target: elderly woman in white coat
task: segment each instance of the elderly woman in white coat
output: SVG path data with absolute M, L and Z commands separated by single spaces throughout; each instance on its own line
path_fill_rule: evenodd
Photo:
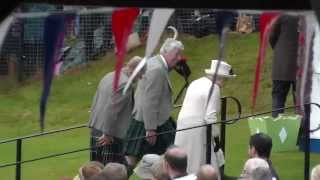
M 225 62 L 221 61 L 217 73 L 213 91 L 207 106 L 208 97 L 212 82 L 212 77 L 218 64 L 218 60 L 212 60 L 210 69 L 205 69 L 206 76 L 205 76 L 193 81 L 188 88 L 186 94 L 177 122 L 177 129 L 180 129 L 212 123 L 217 121 L 217 115 L 220 111 L 220 90 L 223 84 L 224 78 L 232 78 L 236 76 L 232 74 L 231 66 Z M 175 144 L 183 148 L 187 151 L 188 159 L 188 164 L 187 169 L 188 173 L 197 173 L 201 165 L 206 164 L 206 127 L 202 127 L 183 131 L 177 131 L 175 139 Z M 211 164 L 218 170 L 224 163 L 223 151 L 215 149 L 215 142 L 212 143 Z M 213 125 L 212 132 L 213 139 L 219 138 L 220 131 L 218 125 Z

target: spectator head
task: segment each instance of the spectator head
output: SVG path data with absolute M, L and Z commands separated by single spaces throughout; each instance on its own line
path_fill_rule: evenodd
M 251 180 L 272 180 L 272 175 L 270 169 L 266 167 L 258 167 L 254 169 L 251 174 Z
M 153 176 L 151 171 L 151 167 L 160 160 L 160 156 L 156 154 L 145 154 L 140 161 L 137 166 L 134 170 L 134 171 L 139 178 L 143 180 L 146 179 L 152 179 Z
M 258 133 L 256 134 L 255 134 L 250 137 L 249 148 L 249 149 L 248 153 L 251 158 L 254 157 L 258 157 L 266 159 L 269 159 L 271 153 L 272 147 L 272 141 L 271 137 L 266 134 L 262 133 Z
M 311 180 L 320 180 L 320 164 L 316 166 L 312 169 L 311 174 Z
M 164 165 L 164 161 L 163 157 L 160 157 L 159 161 L 155 162 L 152 166 L 151 169 L 151 173 L 153 177 L 151 178 L 154 180 L 169 180 L 170 178 L 166 171 L 165 172 Z
M 259 158 L 250 158 L 252 159 L 248 159 L 245 164 L 242 172 L 241 177 L 245 179 L 250 180 L 250 177 L 252 177 L 252 173 L 256 168 L 260 167 L 264 168 L 268 168 L 269 170 L 269 166 L 266 160 Z
M 218 172 L 213 166 L 206 164 L 207 165 L 202 165 L 197 173 L 197 180 L 218 180 L 218 176 L 219 176 Z
M 164 155 L 164 165 L 166 170 L 170 177 L 183 176 L 187 174 L 186 170 L 187 168 L 187 153 L 182 148 L 172 145 L 174 146 L 170 146 L 166 151 Z
M 101 177 L 102 175 L 105 179 L 112 180 L 128 180 L 127 171 L 126 167 L 122 164 L 116 163 L 108 163 L 105 167 L 100 174 Z
M 181 54 L 184 49 L 184 45 L 179 41 L 172 38 L 167 38 L 160 49 L 160 53 L 165 59 L 169 68 L 173 68 L 181 58 Z
M 102 170 L 104 166 L 99 162 L 95 161 L 91 161 L 86 163 L 80 167 L 78 176 L 74 178 L 77 179 L 82 180 L 86 180 L 93 176 L 94 176 L 100 173 Z

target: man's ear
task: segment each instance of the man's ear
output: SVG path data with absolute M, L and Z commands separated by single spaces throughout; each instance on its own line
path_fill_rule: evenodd
M 251 148 L 251 149 L 253 156 L 257 157 L 256 156 L 258 155 L 256 150 L 254 146 L 252 147 Z
M 163 162 L 163 166 L 166 171 L 168 171 L 169 167 L 169 165 L 167 161 L 165 159 Z

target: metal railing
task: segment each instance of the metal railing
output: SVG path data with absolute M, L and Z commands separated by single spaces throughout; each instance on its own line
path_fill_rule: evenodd
M 292 106 L 255 114 L 245 116 L 241 116 L 242 110 L 241 105 L 238 99 L 234 97 L 229 96 L 221 98 L 221 121 L 202 125 L 195 126 L 187 128 L 162 132 L 153 136 L 157 136 L 169 133 L 177 132 L 197 128 L 205 127 L 210 127 L 215 124 L 221 124 L 221 148 L 225 153 L 225 147 L 226 125 L 235 123 L 240 120 L 271 113 L 275 111 L 294 108 L 301 107 L 299 106 Z M 27 160 L 22 161 L 22 144 L 23 140 L 46 135 L 54 134 L 87 127 L 87 125 L 83 125 L 75 126 L 58 130 L 50 131 L 16 138 L 0 141 L 0 144 L 8 143 L 16 141 L 16 162 L 9 163 L 0 165 L 0 169 L 1 168 L 12 166 L 16 166 L 16 180 L 21 180 L 21 172 L 22 164 L 26 163 L 60 156 L 68 154 L 76 153 L 93 149 L 98 147 L 91 147 L 79 149 L 74 150 L 61 153 L 54 154 Z M 305 147 L 304 174 L 305 180 L 309 180 L 310 146 L 309 148 L 310 140 L 310 136 L 309 132 L 312 132 L 320 129 L 320 127 L 314 130 L 310 130 L 310 124 L 309 120 L 310 110 L 310 105 L 314 105 L 320 108 L 320 105 L 316 103 L 304 103 L 305 112 L 304 127 L 306 127 L 305 134 Z M 227 110 L 228 100 L 232 100 L 236 103 L 238 110 L 238 116 L 235 118 L 227 119 Z M 130 139 L 126 139 L 125 141 L 133 141 L 144 138 L 153 137 L 151 136 L 143 136 Z M 175 106 L 176 109 L 182 106 Z M 207 138 L 211 138 L 211 136 L 207 136 Z M 223 173 L 223 167 L 222 169 L 222 175 Z

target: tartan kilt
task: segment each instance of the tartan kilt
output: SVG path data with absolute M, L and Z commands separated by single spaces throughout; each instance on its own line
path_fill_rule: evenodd
M 98 138 L 103 134 L 99 131 L 94 129 L 92 129 L 91 136 L 90 144 L 92 149 L 91 148 L 90 156 L 90 160 L 92 161 L 96 161 L 100 162 L 105 165 L 110 162 L 115 162 L 127 165 L 123 152 L 123 140 L 114 137 L 114 141 L 111 145 L 107 145 L 101 146 L 99 144 Z
M 124 154 L 134 156 L 140 158 L 145 154 L 153 153 L 154 154 L 162 154 L 166 151 L 167 147 L 173 144 L 174 142 L 175 136 L 175 132 L 171 133 L 164 134 L 157 136 L 156 144 L 153 146 L 148 143 L 144 138 L 128 141 L 129 140 L 133 138 L 143 137 L 146 135 L 146 131 L 144 127 L 144 123 L 140 121 L 133 119 L 131 123 L 127 132 L 126 141 L 124 144 Z M 170 117 L 165 123 L 160 126 L 157 127 L 156 132 L 158 133 L 167 131 L 174 130 L 176 129 L 176 125 L 172 118 Z

